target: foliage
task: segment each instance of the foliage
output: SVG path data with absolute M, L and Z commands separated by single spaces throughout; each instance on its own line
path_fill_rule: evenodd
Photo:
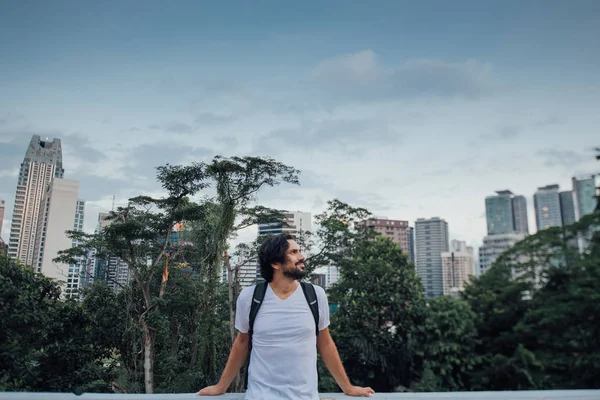
M 415 357 L 421 359 L 422 365 L 419 369 L 423 371 L 420 381 L 412 386 L 419 391 L 453 391 L 464 390 L 470 387 L 469 378 L 476 364 L 476 357 L 474 352 L 477 341 L 477 333 L 475 325 L 476 316 L 465 302 L 448 297 L 441 297 L 429 301 L 425 306 L 425 318 L 422 324 L 416 326 L 413 335 L 418 344 L 415 350 Z
M 87 391 L 110 391 L 110 384 L 115 372 L 103 366 L 103 361 L 109 359 L 115 347 L 120 327 L 110 316 L 116 309 L 112 294 L 101 287 L 93 287 L 86 292 L 82 304 L 72 300 L 62 301 L 58 284 L 28 268 L 0 257 L 0 389 L 11 390 L 80 392 Z
M 422 288 L 416 273 L 399 247 L 387 239 L 376 237 L 355 241 L 351 258 L 339 260 L 341 275 L 339 282 L 333 286 L 330 292 L 331 302 L 339 304 L 339 309 L 333 313 L 331 330 L 340 352 L 349 376 L 355 383 L 371 386 L 375 391 L 382 392 L 390 391 L 398 385 L 408 386 L 413 378 L 413 353 L 415 344 L 411 334 L 414 328 L 422 323 Z

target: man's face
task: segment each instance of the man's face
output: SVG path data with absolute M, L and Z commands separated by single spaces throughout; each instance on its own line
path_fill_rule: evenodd
M 281 267 L 283 274 L 288 277 L 295 280 L 300 280 L 306 275 L 304 261 L 305 263 L 305 259 L 301 252 L 299 247 L 296 242 L 292 240 L 288 240 L 289 246 L 286 252 L 286 261 Z

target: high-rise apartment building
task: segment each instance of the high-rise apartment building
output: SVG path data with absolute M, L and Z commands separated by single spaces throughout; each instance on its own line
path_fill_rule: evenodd
M 472 247 L 466 245 L 464 241 L 453 240 L 450 247 L 450 251 L 441 253 L 442 263 L 443 285 L 443 295 L 457 296 L 460 291 L 462 291 L 470 276 L 475 276 L 474 253 Z
M 594 212 L 597 203 L 596 192 L 595 175 L 586 175 L 588 176 L 572 177 L 573 191 L 573 197 L 575 212 L 575 217 L 577 221 L 586 215 L 591 214 Z
M 512 198 L 513 220 L 514 228 L 514 232 L 529 234 L 529 229 L 527 211 L 527 203 L 525 197 L 521 195 L 517 195 Z
M 539 188 L 534 195 L 534 202 L 537 227 L 538 230 L 543 230 L 552 227 L 558 227 L 562 226 L 562 216 L 560 202 L 559 185 L 550 185 Z
M 485 198 L 487 227 L 488 235 L 501 234 L 516 232 L 528 233 L 528 223 L 526 201 L 525 196 L 515 196 L 510 190 L 497 191 L 495 196 L 489 196 Z
M 77 292 L 80 286 L 80 276 L 81 262 L 69 265 L 52 261 L 57 257 L 59 252 L 78 245 L 77 241 L 67 237 L 66 231 L 82 231 L 85 208 L 85 201 L 78 199 L 79 181 L 56 178 L 51 181 L 42 200 L 37 223 L 38 227 L 34 244 L 34 261 L 32 265 L 37 272 L 61 282 L 64 292 L 67 296 Z
M 361 221 L 356 224 L 359 226 L 365 226 L 381 234 L 381 235 L 390 239 L 395 243 L 399 245 L 403 253 L 407 255 L 410 261 L 414 260 L 411 256 L 411 248 L 410 229 L 408 221 L 398 220 L 393 220 L 382 218 L 373 218 L 367 220 Z
M 62 178 L 64 174 L 62 163 L 62 153 L 60 139 L 42 140 L 40 136 L 34 135 L 29 144 L 19 171 L 9 241 L 9 256 L 14 259 L 18 258 L 23 264 L 34 266 L 34 252 L 35 240 L 37 236 L 40 207 L 49 185 L 54 178 Z
M 442 253 L 449 251 L 448 223 L 439 217 L 429 219 L 419 218 L 415 224 L 416 272 L 422 281 L 425 291 L 426 297 L 435 297 L 443 295 Z
M 560 206 L 561 210 L 562 224 L 563 226 L 567 226 L 572 224 L 576 222 L 575 213 L 575 208 L 573 196 L 573 191 L 564 191 L 559 193 Z
M 487 271 L 501 254 L 509 249 L 526 237 L 525 233 L 514 233 L 499 234 L 497 235 L 489 235 L 484 238 L 483 244 L 479 249 L 479 273 L 481 274 Z

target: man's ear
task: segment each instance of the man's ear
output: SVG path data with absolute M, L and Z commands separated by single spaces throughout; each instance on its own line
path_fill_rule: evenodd
M 277 263 L 273 263 L 272 266 L 273 269 L 276 270 L 277 270 L 281 269 L 281 264 Z

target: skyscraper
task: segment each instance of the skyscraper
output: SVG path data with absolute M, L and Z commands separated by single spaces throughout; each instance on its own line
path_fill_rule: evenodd
M 529 230 L 527 212 L 527 203 L 525 197 L 521 195 L 517 195 L 512 198 L 513 221 L 514 227 L 514 232 L 528 234 Z
M 577 221 L 586 215 L 593 213 L 597 204 L 596 195 L 595 175 L 586 175 L 588 176 L 572 177 L 573 191 L 573 196 L 575 212 L 575 217 Z
M 562 216 L 560 204 L 559 187 L 558 185 L 549 185 L 547 186 L 538 188 L 538 189 L 534 195 L 534 202 L 537 227 L 538 230 L 542 230 L 551 227 L 558 227 L 562 226 Z
M 357 223 L 358 226 L 366 226 L 371 229 L 390 239 L 400 247 L 403 253 L 407 255 L 410 261 L 412 261 L 410 247 L 410 228 L 407 221 L 399 220 L 392 220 L 384 218 L 374 218 L 362 221 Z
M 416 267 L 417 274 L 421 278 L 425 291 L 426 297 L 433 297 L 442 296 L 443 290 L 442 253 L 449 251 L 448 223 L 439 217 L 429 219 L 420 218 L 416 221 L 415 227 Z
M 560 207 L 561 207 L 562 225 L 567 226 L 572 224 L 576 222 L 575 215 L 575 209 L 573 195 L 573 191 L 564 191 L 559 193 Z
M 76 292 L 80 285 L 80 263 L 69 265 L 52 261 L 58 256 L 59 251 L 77 246 L 77 242 L 66 236 L 66 231 L 82 231 L 85 208 L 85 201 L 78 199 L 79 181 L 56 178 L 51 181 L 42 200 L 39 214 L 38 227 L 34 244 L 34 262 L 32 266 L 39 273 L 62 282 L 63 288 L 67 294 Z
M 23 263 L 30 266 L 34 265 L 34 243 L 37 235 L 40 207 L 48 186 L 54 178 L 62 178 L 64 174 L 62 163 L 62 153 L 60 139 L 42 140 L 39 135 L 34 135 L 29 144 L 19 172 L 9 242 L 9 257 L 18 258 Z
M 514 196 L 512 192 L 508 190 L 497 191 L 495 196 L 489 196 L 485 198 L 487 227 L 488 235 L 501 234 L 516 232 L 528 233 L 528 224 L 526 200 L 524 196 Z

